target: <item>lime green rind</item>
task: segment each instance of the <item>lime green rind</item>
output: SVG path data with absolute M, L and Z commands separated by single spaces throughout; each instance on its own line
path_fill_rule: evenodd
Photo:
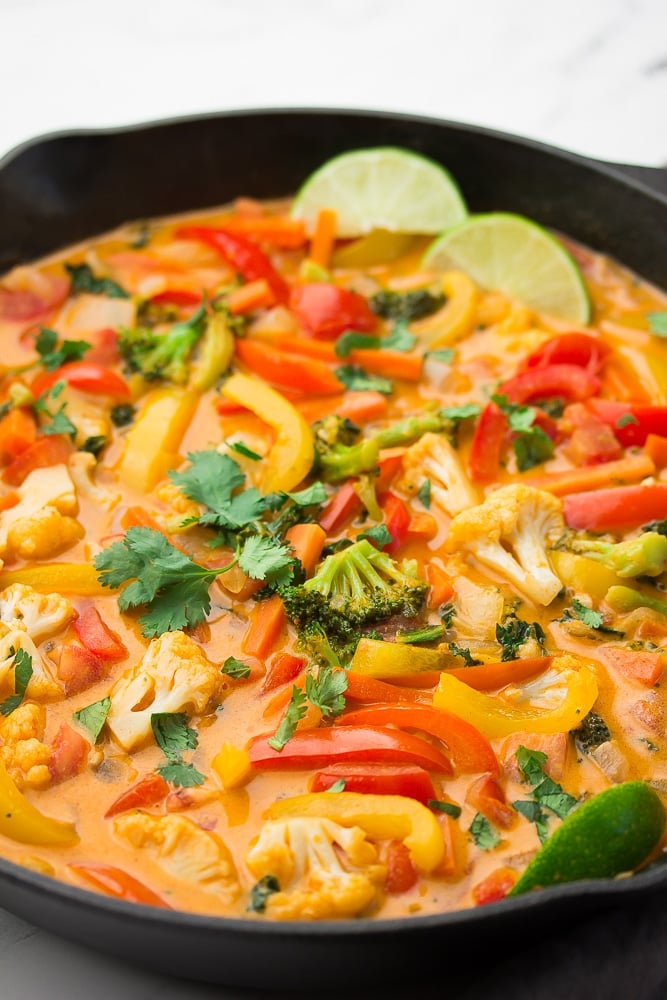
M 335 210 L 337 218 L 337 237 L 356 238 L 378 229 L 400 232 L 433 235 L 457 224 L 467 218 L 467 208 L 458 186 L 446 169 L 428 158 L 399 147 L 377 147 L 342 154 L 328 161 L 307 179 L 297 193 L 291 209 L 291 217 L 304 219 L 308 233 L 312 233 L 319 210 L 326 208 Z
M 475 215 L 443 233 L 427 250 L 423 259 L 424 266 L 440 270 L 462 270 L 483 288 L 502 292 L 525 303 L 529 307 L 579 325 L 588 325 L 591 315 L 591 307 L 584 279 L 575 261 L 562 244 L 544 228 L 523 216 L 507 213 L 488 213 Z
M 518 895 L 534 889 L 586 879 L 611 878 L 634 870 L 647 860 L 659 842 L 665 826 L 665 810 L 657 793 L 645 782 L 635 781 L 614 786 L 589 799 L 571 813 L 547 840 L 511 890 L 510 895 Z

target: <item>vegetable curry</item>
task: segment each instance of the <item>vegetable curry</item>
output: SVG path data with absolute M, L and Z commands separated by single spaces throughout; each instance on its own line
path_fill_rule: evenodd
M 3 345 L 0 422 L 0 852 L 5 858 L 78 886 L 149 905 L 253 919 L 373 918 L 428 913 L 496 902 L 515 890 L 535 857 L 579 814 L 592 864 L 574 877 L 631 872 L 660 852 L 667 776 L 663 674 L 667 636 L 667 298 L 611 260 L 565 240 L 591 296 L 591 322 L 580 324 L 534 309 L 503 291 L 484 289 L 462 271 L 439 272 L 423 263 L 428 237 L 377 231 L 358 238 L 336 239 L 336 214 L 324 207 L 312 228 L 289 212 L 289 204 L 239 200 L 233 206 L 190 217 L 134 225 L 9 273 L 0 281 L 0 333 Z M 595 867 L 608 839 L 603 796 L 621 785 L 620 809 L 653 826 L 636 856 Z M 569 877 L 557 871 L 530 886 Z

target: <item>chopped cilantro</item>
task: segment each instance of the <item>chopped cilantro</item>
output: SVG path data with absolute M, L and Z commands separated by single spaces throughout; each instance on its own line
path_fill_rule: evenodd
M 310 486 L 293 493 L 283 493 L 278 495 L 282 498 L 288 498 L 301 507 L 305 507 L 323 503 L 327 497 L 326 490 L 322 482 L 317 481 Z
M 234 493 L 245 484 L 245 475 L 234 459 L 213 449 L 189 453 L 190 466 L 183 472 L 170 471 L 169 477 L 188 498 L 205 506 L 208 510 L 198 518 L 199 524 L 233 532 L 249 524 L 254 524 L 266 509 L 266 503 L 259 491 L 253 488 Z
M 455 352 L 453 348 L 443 348 L 441 349 L 437 349 L 425 352 L 425 358 L 440 362 L 444 364 L 451 364 L 454 360 L 455 356 Z
M 130 297 L 126 290 L 116 282 L 109 278 L 100 278 L 95 276 L 91 268 L 86 263 L 74 265 L 66 263 L 65 268 L 71 279 L 71 290 L 72 294 L 83 293 L 102 295 L 112 298 L 122 298 L 126 299 Z
M 647 312 L 647 316 L 650 332 L 661 338 L 667 338 L 667 311 Z
M 340 778 L 333 782 L 326 790 L 326 792 L 334 793 L 338 793 L 344 791 L 346 786 L 346 782 L 344 778 Z
M 347 358 L 354 349 L 369 349 L 376 350 L 389 349 L 401 352 L 411 351 L 416 339 L 409 331 L 406 323 L 402 320 L 398 320 L 388 335 L 383 338 L 350 330 L 346 331 L 336 340 L 334 349 L 337 356 L 341 358 Z
M 501 659 L 505 661 L 516 659 L 523 644 L 530 640 L 535 640 L 543 652 L 546 637 L 542 628 L 537 622 L 529 623 L 519 618 L 513 613 L 506 616 L 502 623 L 496 624 L 496 638 L 502 649 Z
M 545 840 L 548 834 L 548 816 L 543 810 L 548 810 L 563 820 L 577 804 L 577 799 L 565 792 L 562 787 L 547 775 L 544 769 L 548 756 L 542 752 L 529 749 L 522 745 L 517 748 L 516 757 L 521 771 L 526 781 L 533 786 L 532 791 L 533 801 L 518 800 L 512 803 L 513 808 L 535 824 L 541 843 Z
M 438 310 L 444 305 L 446 300 L 442 293 L 435 294 L 425 289 L 417 289 L 402 293 L 391 290 L 381 290 L 369 298 L 369 306 L 376 315 L 386 319 L 409 321 L 420 319 L 430 315 Z
M 250 676 L 251 670 L 247 663 L 240 660 L 233 656 L 229 656 L 222 665 L 221 672 L 233 679 L 244 679 Z
M 280 891 L 280 885 L 277 878 L 273 875 L 269 874 L 262 877 L 251 889 L 248 910 L 252 912 L 265 912 L 267 899 L 273 894 Z
M 430 509 L 431 503 L 431 481 L 427 477 L 421 485 L 416 495 L 422 504 L 427 510 Z
M 0 705 L 0 714 L 8 716 L 20 705 L 24 697 L 33 672 L 32 656 L 22 647 L 15 651 L 12 665 L 14 670 L 14 688 L 15 694 L 6 698 Z
M 325 718 L 334 717 L 344 710 L 345 706 L 344 694 L 348 686 L 347 672 L 342 669 L 334 669 L 329 663 L 325 663 L 320 666 L 316 675 L 309 674 L 306 678 L 306 695 L 309 701 L 320 710 Z
M 572 599 L 572 609 L 565 609 L 562 620 L 579 620 L 587 627 L 602 633 L 623 637 L 624 633 L 604 625 L 604 620 L 602 614 L 588 607 L 576 598 Z
M 639 425 L 639 421 L 632 413 L 628 412 L 621 415 L 617 420 L 615 424 L 616 428 L 621 429 L 629 425 Z
M 152 713 L 151 718 L 151 725 L 156 742 L 167 759 L 167 763 L 157 768 L 157 772 L 167 781 L 176 786 L 185 787 L 194 787 L 203 784 L 205 778 L 193 765 L 182 760 L 182 751 L 196 749 L 198 745 L 198 736 L 196 730 L 188 726 L 186 713 Z
M 286 586 L 293 580 L 294 559 L 289 547 L 269 537 L 256 534 L 244 539 L 239 554 L 238 563 L 240 567 L 247 575 L 253 579 L 270 583 L 275 587 Z
M 291 698 L 283 717 L 274 736 L 268 739 L 268 743 L 277 753 L 281 751 L 294 734 L 297 725 L 307 712 L 307 697 L 305 692 L 295 685 L 292 689 Z
M 494 848 L 500 843 L 501 839 L 499 835 L 487 818 L 480 813 L 477 813 L 474 818 L 469 829 L 469 832 L 477 847 L 483 850 L 490 850 Z
M 261 461 L 262 456 L 251 449 L 241 441 L 237 441 L 232 443 L 229 445 L 230 449 L 243 456 L 253 461 Z
M 537 412 L 536 408 L 528 405 L 511 403 L 506 396 L 496 394 L 491 397 L 492 401 L 496 404 L 507 417 L 510 429 L 514 432 L 512 441 L 512 445 L 517 461 L 518 471 L 525 471 L 545 461 L 554 454 L 554 445 L 551 439 L 541 427 L 535 423 Z
M 42 433 L 46 435 L 66 434 L 72 437 L 76 435 L 77 429 L 67 415 L 65 402 L 55 411 L 49 409 L 50 404 L 55 402 L 65 388 L 66 384 L 65 380 L 60 380 L 40 395 L 33 405 L 36 413 L 49 418 L 47 422 L 42 423 L 41 428 Z
M 110 413 L 110 417 L 113 424 L 118 428 L 127 426 L 133 422 L 136 412 L 135 407 L 130 404 L 125 403 L 123 404 L 118 404 L 112 407 Z
M 361 532 L 356 536 L 356 540 L 368 539 L 378 548 L 382 549 L 393 541 L 393 537 L 386 524 L 382 523 L 371 527 Z
M 89 732 L 94 744 L 97 742 L 104 726 L 111 707 L 111 697 L 106 697 L 83 708 L 74 713 L 74 718 Z
M 443 813 L 450 816 L 455 819 L 459 818 L 462 811 L 461 807 L 454 803 L 443 800 L 429 799 L 427 802 L 427 806 L 433 810 Z
M 345 365 L 335 369 L 335 373 L 339 380 L 347 389 L 360 391 L 373 390 L 389 396 L 393 391 L 394 386 L 392 381 L 383 377 L 366 373 L 361 367 L 353 365 Z
M 205 780 L 205 776 L 200 772 L 190 763 L 186 763 L 182 761 L 171 761 L 168 763 L 160 766 L 156 769 L 158 774 L 166 781 L 177 787 L 196 787 L 202 785 Z
M 80 360 L 86 352 L 91 348 L 91 344 L 82 340 L 64 340 L 58 345 L 59 336 L 57 332 L 49 328 L 41 327 L 35 342 L 35 347 L 40 357 L 40 362 L 47 371 L 53 371 L 67 362 Z
M 454 405 L 442 408 L 439 412 L 443 418 L 455 424 L 466 419 L 476 418 L 481 413 L 481 407 L 476 403 L 469 403 L 467 404 Z
M 438 613 L 444 626 L 448 629 L 452 627 L 452 622 L 456 612 L 454 604 L 449 602 L 440 606 Z
M 469 648 L 463 647 L 458 645 L 454 642 L 450 642 L 447 647 L 453 655 L 462 658 L 465 666 L 470 667 L 480 664 L 482 661 L 473 657 Z

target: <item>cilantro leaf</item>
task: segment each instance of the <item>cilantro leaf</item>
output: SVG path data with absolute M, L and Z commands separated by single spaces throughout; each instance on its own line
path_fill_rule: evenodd
M 592 629 L 599 629 L 603 624 L 603 618 L 602 614 L 588 607 L 576 598 L 572 599 L 572 609 L 577 619 Z
M 7 716 L 11 714 L 21 703 L 24 697 L 29 683 L 33 673 L 33 666 L 32 657 L 24 648 L 20 648 L 15 652 L 12 666 L 14 670 L 14 686 L 15 694 L 6 698 L 0 705 L 0 714 Z
M 365 372 L 362 367 L 351 365 L 345 365 L 335 369 L 335 373 L 340 382 L 349 390 L 365 391 L 370 390 L 377 391 L 383 394 L 388 395 L 393 392 L 394 386 L 392 381 L 383 377 L 369 374 Z
M 313 506 L 324 502 L 327 498 L 327 493 L 323 483 L 319 481 L 315 481 L 312 485 L 294 493 L 284 493 L 279 495 L 288 498 L 301 507 Z
M 71 294 L 83 293 L 103 295 L 112 298 L 130 298 L 129 294 L 116 282 L 109 278 L 100 278 L 95 275 L 89 265 L 84 263 L 73 265 L 66 262 L 65 269 L 71 277 Z
M 345 331 L 335 342 L 334 349 L 337 356 L 341 358 L 347 358 L 354 349 L 361 349 L 380 350 L 384 349 L 402 352 L 409 352 L 413 347 L 416 340 L 415 336 L 410 333 L 405 320 L 398 319 L 388 335 L 384 337 L 380 337 L 361 333 L 351 330 Z
M 205 780 L 205 776 L 194 767 L 194 765 L 179 760 L 170 762 L 157 768 L 157 772 L 164 780 L 177 787 L 196 787 L 202 785 Z
M 651 333 L 661 338 L 667 338 L 667 311 L 660 311 L 656 312 L 651 312 L 647 313 L 647 317 Z
M 49 418 L 51 422 L 46 422 L 41 425 L 41 430 L 44 435 L 65 434 L 75 437 L 77 429 L 66 414 L 66 404 L 62 403 L 58 410 L 54 412 L 48 406 L 59 397 L 66 385 L 65 380 L 60 380 L 40 394 L 34 405 L 35 412 Z
M 450 642 L 447 647 L 453 655 L 463 659 L 465 666 L 470 667 L 480 664 L 482 661 L 473 657 L 469 648 L 463 647 L 458 645 L 454 642 Z
M 151 718 L 151 725 L 156 742 L 166 757 L 170 760 L 179 760 L 183 751 L 198 748 L 198 736 L 196 730 L 188 726 L 187 714 L 183 713 L 152 713 Z
M 562 787 L 547 775 L 544 770 L 547 759 L 546 753 L 529 749 L 522 745 L 516 749 L 516 758 L 522 773 L 527 782 L 532 785 L 533 802 L 520 800 L 511 804 L 515 809 L 535 824 L 540 841 L 544 842 L 548 834 L 548 817 L 544 810 L 548 810 L 559 818 L 564 819 L 577 804 L 577 799 L 565 792 Z
M 275 751 L 280 752 L 294 734 L 297 724 L 306 715 L 308 698 L 305 691 L 294 685 L 292 689 L 291 699 L 275 734 L 267 742 Z
M 333 782 L 325 791 L 332 793 L 336 793 L 344 791 L 346 786 L 346 781 L 343 777 Z
M 371 527 L 359 533 L 356 537 L 357 542 L 366 538 L 373 543 L 376 547 L 381 549 L 393 541 L 393 537 L 386 524 L 382 523 Z
M 531 639 L 536 641 L 543 651 L 546 637 L 543 629 L 538 622 L 529 623 L 519 618 L 513 613 L 506 616 L 502 623 L 497 623 L 495 629 L 496 639 L 502 648 L 501 660 L 505 661 L 517 658 L 522 645 Z
M 425 358 L 440 362 L 444 364 L 450 364 L 454 361 L 455 355 L 455 350 L 452 348 L 443 348 L 441 349 L 436 349 L 425 352 Z
M 520 769 L 527 781 L 533 785 L 537 785 L 544 778 L 544 766 L 547 760 L 547 756 L 545 752 L 529 749 L 522 745 L 516 749 L 516 758 Z
M 90 734 L 94 744 L 97 743 L 111 708 L 111 698 L 108 696 L 81 709 L 74 713 L 74 717 Z
M 422 504 L 427 510 L 430 509 L 431 503 L 431 483 L 430 479 L 425 479 L 418 491 L 416 495 Z
M 460 817 L 462 810 L 459 805 L 444 800 L 428 799 L 427 806 L 431 809 L 448 815 L 455 819 Z
M 517 461 L 518 471 L 525 471 L 545 461 L 554 454 L 554 446 L 553 442 L 546 432 L 535 423 L 537 416 L 537 410 L 530 405 L 510 403 L 505 395 L 494 394 L 491 399 L 507 417 L 510 429 L 514 432 L 512 445 Z
M 443 418 L 453 423 L 457 423 L 463 420 L 478 417 L 481 411 L 480 405 L 476 403 L 470 403 L 466 404 L 460 404 L 442 408 L 439 412 Z
M 484 817 L 481 813 L 477 813 L 474 818 L 469 829 L 469 832 L 476 845 L 483 850 L 490 850 L 496 847 L 500 843 L 501 839 L 499 835 L 486 817 Z
M 309 701 L 319 709 L 324 717 L 333 717 L 343 711 L 345 707 L 344 693 L 349 685 L 345 670 L 338 669 L 334 670 L 329 664 L 323 664 L 319 669 L 316 676 L 309 674 L 306 678 L 306 695 Z
M 408 326 L 406 320 L 402 319 L 398 319 L 395 323 L 390 332 L 381 342 L 381 348 L 394 350 L 400 352 L 409 352 L 414 346 L 417 338 L 409 332 Z
M 628 412 L 621 415 L 617 420 L 615 424 L 616 428 L 621 429 L 629 425 L 639 425 L 639 420 L 632 413 Z
M 81 340 L 74 341 L 65 339 L 58 345 L 59 336 L 56 331 L 41 326 L 35 342 L 35 347 L 40 357 L 40 362 L 46 371 L 53 371 L 67 362 L 80 360 L 91 347 L 91 343 Z
M 272 538 L 260 535 L 253 535 L 243 541 L 238 560 L 239 567 L 251 578 L 263 581 L 267 580 L 277 586 L 287 585 L 291 581 L 293 574 L 293 556 L 288 546 L 278 542 Z
M 261 461 L 262 456 L 252 450 L 240 440 L 229 444 L 230 449 L 241 455 L 254 461 Z
M 229 656 L 222 665 L 221 672 L 233 679 L 244 679 L 250 676 L 251 670 L 247 663 L 240 660 L 233 656 Z
M 266 902 L 269 896 L 280 891 L 280 885 L 278 879 L 273 875 L 269 874 L 262 877 L 251 889 L 248 910 L 252 912 L 264 912 L 266 908 Z

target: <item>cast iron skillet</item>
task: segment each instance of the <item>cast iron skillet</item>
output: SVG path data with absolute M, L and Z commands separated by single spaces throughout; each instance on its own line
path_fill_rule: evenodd
M 268 198 L 292 193 L 309 172 L 336 152 L 374 145 L 404 145 L 442 162 L 456 177 L 473 212 L 497 209 L 522 213 L 615 257 L 661 287 L 667 287 L 667 174 L 650 168 L 605 165 L 535 143 L 470 126 L 392 114 L 327 110 L 275 110 L 235 112 L 113 130 L 54 135 L 26 144 L 0 161 L 0 271 L 131 220 L 220 204 L 240 194 Z M 616 906 L 659 906 L 658 892 L 667 890 L 667 865 L 628 879 L 572 884 L 473 910 L 404 919 L 291 924 L 216 918 L 129 905 L 52 880 L 0 859 L 0 904 L 12 912 L 61 935 L 168 974 L 247 987 L 291 989 L 375 986 L 443 974 L 445 956 L 474 950 L 486 963 L 496 954 L 595 911 Z

